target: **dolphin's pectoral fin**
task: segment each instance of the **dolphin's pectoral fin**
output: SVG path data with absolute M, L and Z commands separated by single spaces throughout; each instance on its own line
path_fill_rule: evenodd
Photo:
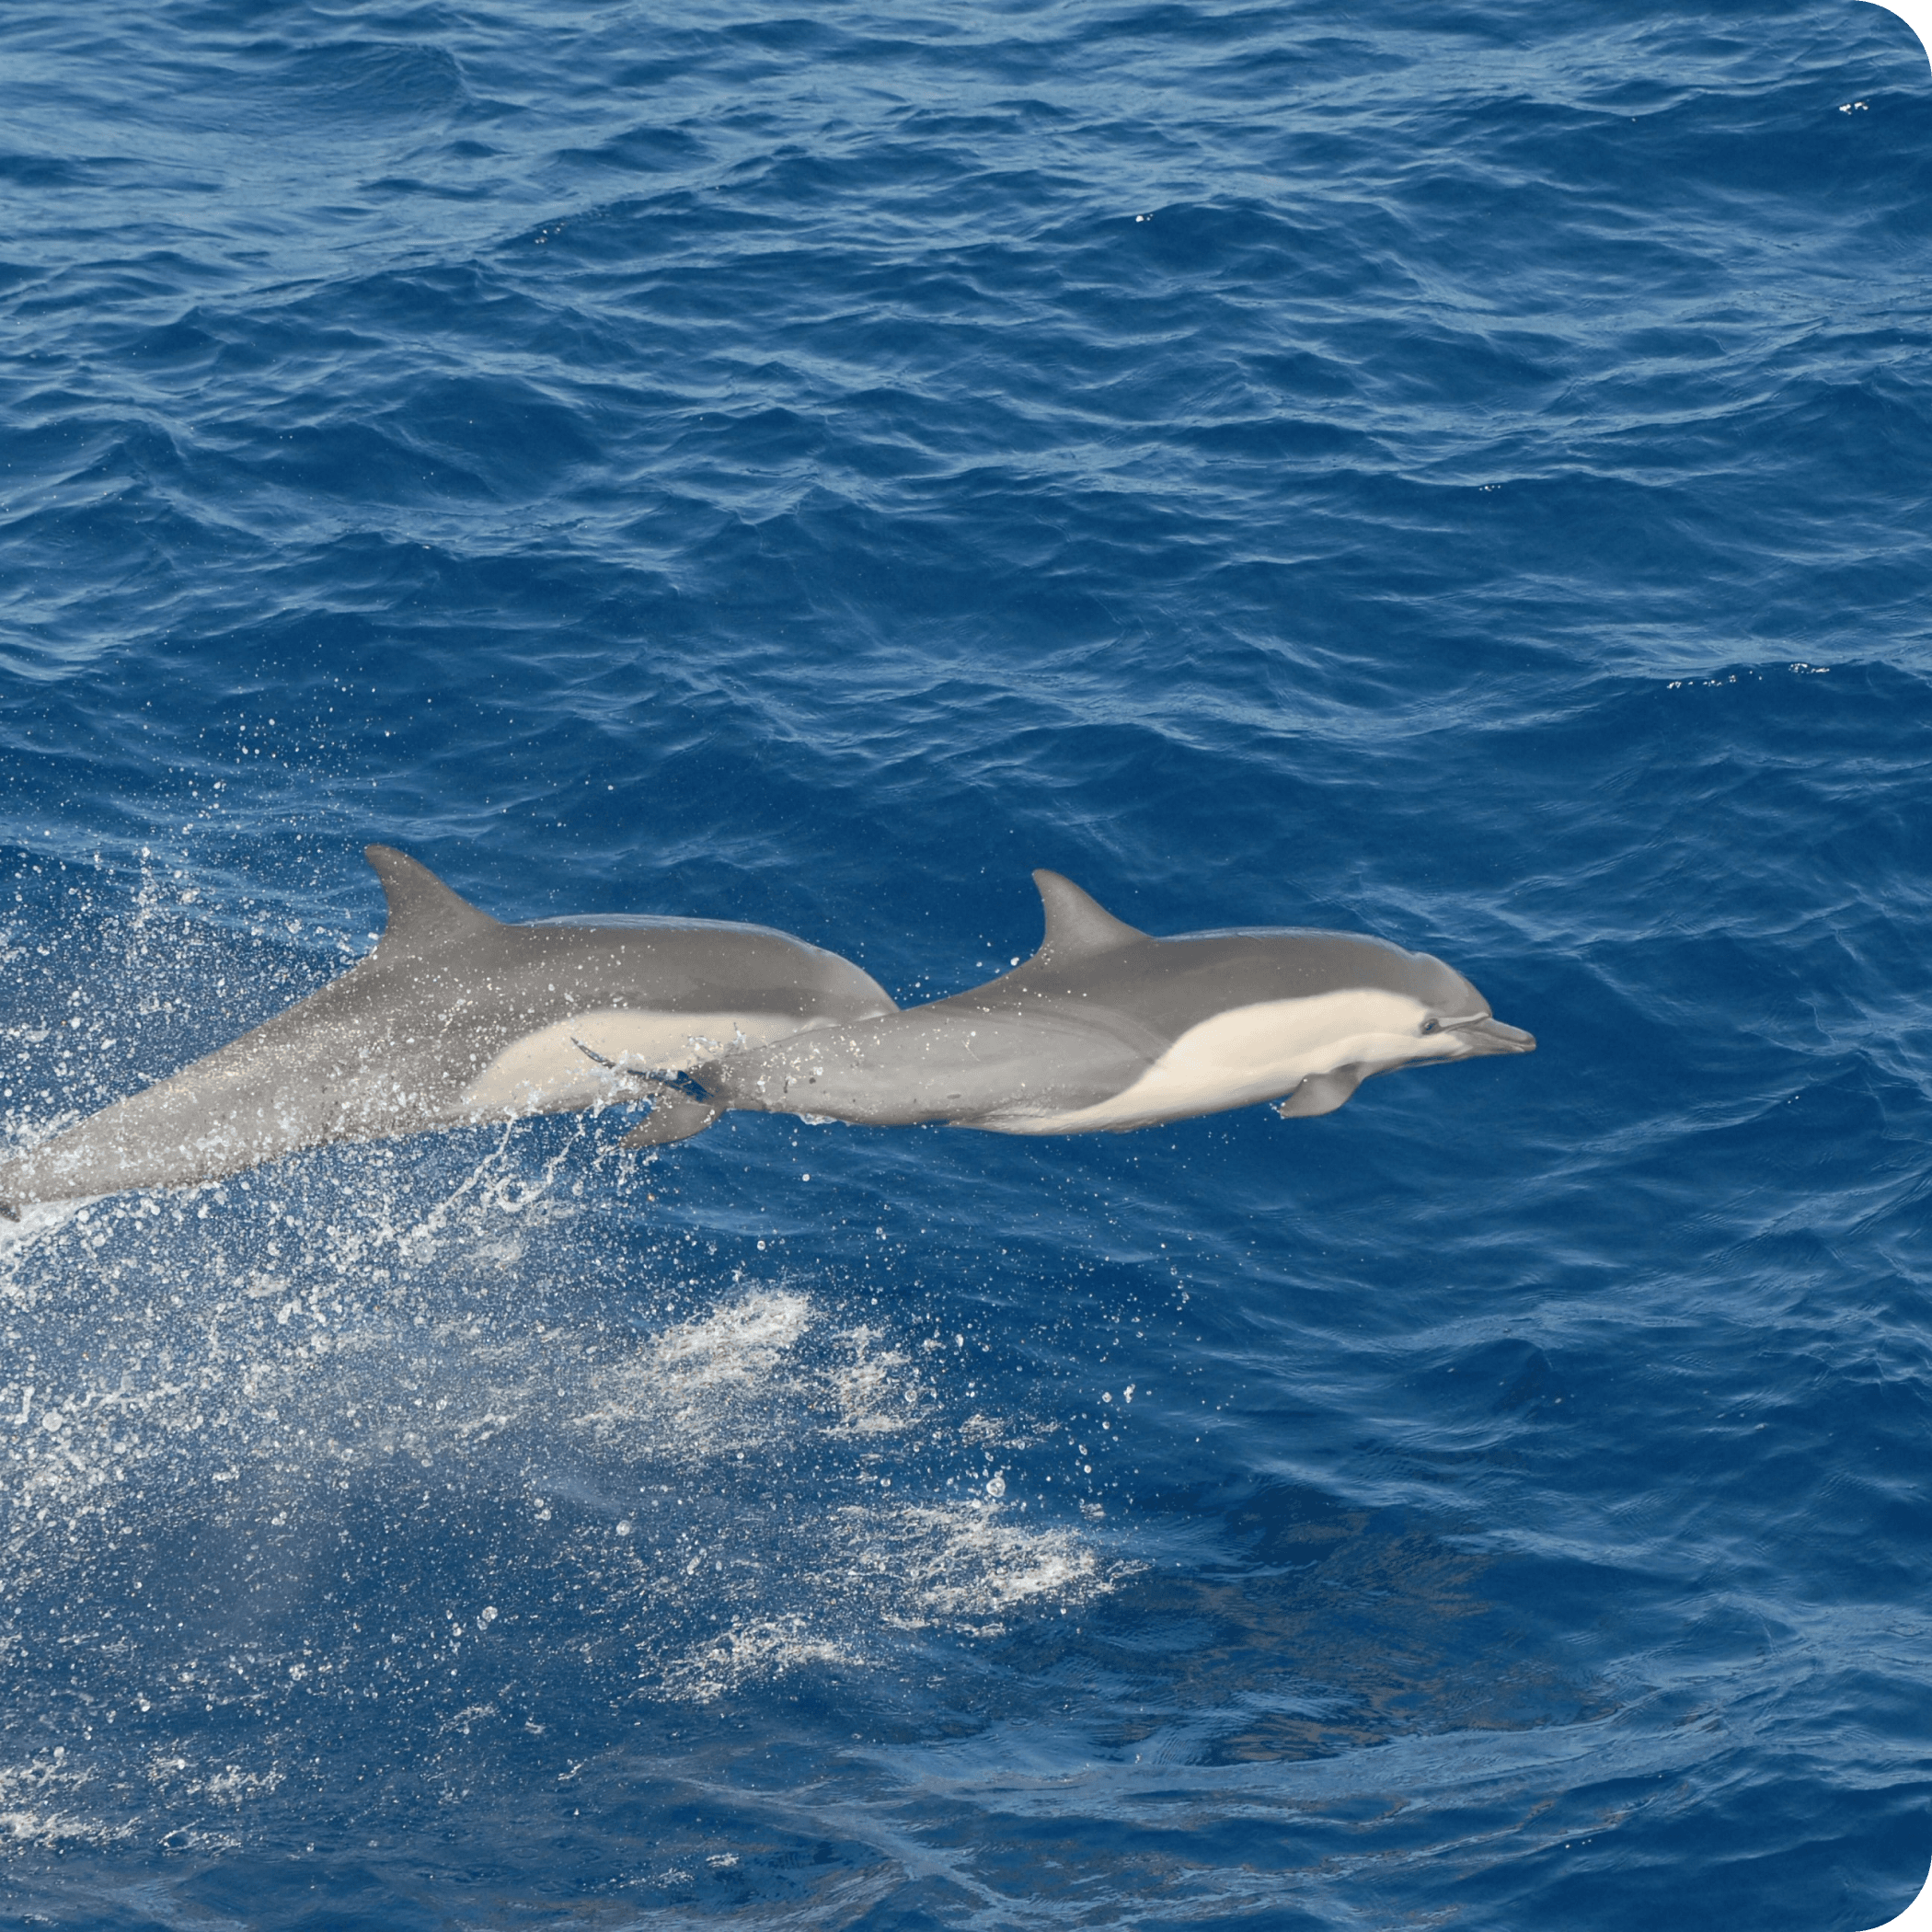
M 1306 1076 L 1288 1097 L 1276 1104 L 1276 1111 L 1283 1118 L 1313 1118 L 1337 1110 L 1351 1098 L 1364 1076 L 1359 1068 L 1340 1067 L 1328 1073 Z
M 618 1144 L 626 1151 L 672 1144 L 691 1138 L 710 1126 L 725 1110 L 719 1103 L 698 1099 L 666 1088 L 651 1094 L 652 1109 L 646 1120 L 623 1136 Z
M 639 1079 L 651 1103 L 651 1111 L 644 1121 L 625 1134 L 618 1144 L 627 1150 L 672 1144 L 690 1138 L 710 1126 L 726 1109 L 724 1103 L 711 1098 L 705 1088 L 686 1072 L 653 1072 L 631 1076 Z

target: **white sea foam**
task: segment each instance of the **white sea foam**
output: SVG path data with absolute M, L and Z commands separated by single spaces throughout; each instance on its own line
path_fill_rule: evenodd
M 448 1162 L 449 1181 L 429 1197 L 396 1149 L 361 1149 L 349 1164 L 360 1193 L 298 1163 L 197 1195 L 120 1200 L 45 1220 L 7 1271 L 10 1347 L 0 1372 L 0 1596 L 17 1696 L 55 1712 L 83 1685 L 94 1711 L 191 1736 L 213 1712 L 257 1713 L 268 1727 L 212 1766 L 178 1749 L 152 1757 L 147 1782 L 163 1813 L 206 1835 L 282 1785 L 282 1736 L 310 1699 L 340 1700 L 420 1730 L 439 1752 L 500 1725 L 544 1734 L 552 1702 L 598 1696 L 706 1704 L 807 1672 L 848 1680 L 892 1667 L 912 1633 L 995 1634 L 1019 1616 L 1089 1602 L 1125 1573 L 1083 1523 L 1054 1523 L 1006 1486 L 1005 1460 L 1055 1428 L 986 1413 L 961 1336 L 928 1347 L 873 1305 L 857 1317 L 836 1288 L 775 1265 L 764 1281 L 697 1266 L 691 1243 L 661 1245 L 610 1291 L 611 1248 L 571 1189 L 582 1136 L 518 1176 L 501 1142 Z M 3 1799 L 18 1843 L 110 1830 L 45 1777 Z
M 103 1845 L 132 1836 L 134 1828 L 124 1820 L 111 1821 L 87 1810 L 78 1795 L 98 1778 L 92 1769 L 71 1762 L 64 1747 L 58 1747 L 21 1765 L 0 1765 L 0 1849 L 32 1847 L 52 1850 L 74 1844 Z
M 800 1294 L 774 1290 L 755 1292 L 699 1319 L 669 1328 L 658 1343 L 655 1360 L 674 1385 L 688 1389 L 751 1381 L 769 1374 L 778 1357 L 802 1337 L 813 1317 L 811 1300 Z
M 740 1621 L 663 1665 L 660 1680 L 666 1696 L 703 1704 L 750 1684 L 771 1680 L 806 1664 L 838 1669 L 863 1668 L 862 1657 L 844 1644 L 814 1631 L 801 1616 Z

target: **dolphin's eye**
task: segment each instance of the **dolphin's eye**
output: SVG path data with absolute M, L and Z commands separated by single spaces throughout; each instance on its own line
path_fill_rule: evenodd
M 1432 1017 L 1423 1021 L 1420 1029 L 1420 1033 L 1425 1036 L 1436 1033 L 1439 1029 L 1439 1021 Z

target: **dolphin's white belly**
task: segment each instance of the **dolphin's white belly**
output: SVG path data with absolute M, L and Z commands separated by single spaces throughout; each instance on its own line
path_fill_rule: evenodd
M 683 1071 L 725 1052 L 765 1044 L 802 1030 L 796 1015 L 756 1011 L 674 1013 L 612 1008 L 589 1012 L 548 1026 L 509 1043 L 465 1090 L 460 1104 L 472 1110 L 501 1116 L 576 1110 L 639 1095 L 636 1083 L 622 1078 L 622 1070 Z
M 1351 1064 L 1381 1065 L 1431 1057 L 1431 1042 L 1416 1032 L 1427 1010 L 1414 998 L 1378 989 L 1362 988 L 1240 1006 L 1213 1016 L 1181 1033 L 1132 1085 L 1104 1101 L 1074 1110 L 1051 1114 L 1002 1113 L 971 1123 L 1012 1133 L 1046 1134 L 1142 1126 L 1280 1098 L 1308 1077 Z

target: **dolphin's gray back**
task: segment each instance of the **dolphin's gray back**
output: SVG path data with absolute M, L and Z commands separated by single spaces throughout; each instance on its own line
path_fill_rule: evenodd
M 654 1022 L 675 1037 L 684 1015 L 696 1026 L 750 1022 L 770 1035 L 896 1011 L 885 991 L 848 960 L 769 928 L 696 922 L 504 925 L 479 912 L 403 853 L 374 845 L 367 851 L 389 903 L 388 925 L 375 950 L 339 979 L 179 1073 L 105 1110 L 0 1167 L 0 1206 L 213 1179 L 299 1148 L 346 1139 L 382 1138 L 478 1118 L 581 1107 L 625 1095 L 619 1085 L 578 1087 L 546 1103 L 478 1101 L 478 1079 L 533 1035 L 592 1072 L 571 1042 L 581 1030 L 586 1055 L 595 1056 L 595 1025 Z
M 329 1013 L 381 1012 L 482 1037 L 594 1006 L 630 1006 L 675 1012 L 758 1004 L 815 1020 L 896 1010 L 889 996 L 862 971 L 838 956 L 769 927 L 711 921 L 641 918 L 504 925 L 465 902 L 425 868 L 391 848 L 372 845 L 367 854 L 384 886 L 390 917 L 382 940 L 369 959 L 313 998 L 327 1001 Z
M 753 923 L 674 915 L 611 914 L 555 915 L 523 923 L 522 930 L 557 927 L 648 931 L 665 930 L 707 930 L 738 934 L 761 934 L 799 945 L 808 944 L 779 929 Z
M 939 1003 L 933 1009 L 1040 1011 L 1055 1006 L 1116 1015 L 1164 1048 L 1212 1015 L 1240 1007 L 1360 987 L 1418 995 L 1420 988 L 1460 979 L 1440 961 L 1369 937 L 1296 928 L 1256 928 L 1157 937 L 1141 935 L 1099 952 L 1056 958 L 1050 948 L 1011 973 Z

